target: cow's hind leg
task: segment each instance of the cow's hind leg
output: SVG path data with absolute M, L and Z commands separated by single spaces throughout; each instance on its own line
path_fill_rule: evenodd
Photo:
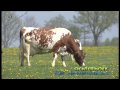
M 53 56 L 54 58 L 52 63 L 52 67 L 56 66 L 55 65 L 55 61 L 56 61 L 58 56 L 57 53 L 52 54 L 55 56 Z
M 24 56 L 21 60 L 21 66 L 24 66 Z
M 19 66 L 24 66 L 24 54 L 21 50 L 20 52 L 19 59 L 20 59 L 21 65 Z
M 29 57 L 30 59 L 30 46 L 28 46 L 30 45 L 26 46 L 26 53 L 23 55 L 26 57 L 28 64 L 28 66 L 31 66 L 30 61 Z
M 64 67 L 66 67 L 65 60 L 65 56 L 63 55 L 61 55 L 62 62 Z
M 28 66 L 31 66 L 29 58 L 30 56 L 29 57 L 30 53 L 29 48 L 28 50 L 27 60 L 28 62 Z

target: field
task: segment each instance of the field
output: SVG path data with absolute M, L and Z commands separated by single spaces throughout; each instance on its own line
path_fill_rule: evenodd
M 87 66 L 83 67 L 78 66 L 78 64 L 72 61 L 70 57 L 68 56 L 65 58 L 67 67 L 63 67 L 62 64 L 60 57 L 58 59 L 56 62 L 56 66 L 54 67 L 55 68 L 51 67 L 52 59 L 52 53 L 37 55 L 30 57 L 31 67 L 27 66 L 27 60 L 25 60 L 25 66 L 23 67 L 20 66 L 19 56 L 19 52 L 18 48 L 2 48 L 2 79 L 118 79 L 119 77 L 119 57 L 118 59 L 119 51 L 118 53 L 119 48 L 117 47 L 105 46 L 103 47 L 83 47 L 86 53 L 85 63 L 86 65 Z

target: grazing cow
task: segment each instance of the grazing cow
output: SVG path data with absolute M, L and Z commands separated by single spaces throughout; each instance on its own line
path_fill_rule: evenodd
M 66 47 L 65 49 L 68 53 L 73 54 L 74 57 L 76 62 L 81 66 L 85 65 L 84 64 L 84 60 L 85 56 L 83 50 L 81 49 L 79 49 L 78 45 L 77 45 L 71 32 L 68 30 L 64 28 L 41 28 L 27 27 L 23 27 L 20 31 L 20 54 L 21 66 L 25 65 L 24 64 L 24 58 L 26 57 L 28 62 L 28 66 L 30 66 L 31 65 L 29 59 L 30 54 L 32 56 L 36 54 L 43 53 L 53 52 L 53 56 L 54 58 L 52 64 L 53 68 L 55 66 L 55 62 L 57 58 L 59 53 L 61 53 L 62 49 L 65 47 Z M 64 63 L 65 63 L 63 59 L 63 65 L 63 66 L 67 66 Z

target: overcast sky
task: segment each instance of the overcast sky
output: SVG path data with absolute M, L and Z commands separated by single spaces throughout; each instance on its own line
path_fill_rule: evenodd
M 23 19 L 27 16 L 34 16 L 36 20 L 36 21 L 40 26 L 44 26 L 46 20 L 47 21 L 51 19 L 51 18 L 59 15 L 59 14 L 63 15 L 66 19 L 67 20 L 72 20 L 73 19 L 73 15 L 77 15 L 76 16 L 78 15 L 77 12 L 71 11 L 28 11 L 26 15 L 23 15 L 25 16 L 21 18 Z M 101 40 L 103 41 L 107 38 L 112 39 L 114 37 L 118 37 L 118 25 L 115 25 L 111 27 L 109 31 L 104 31 L 106 32 L 102 34 L 102 36 Z M 21 11 L 18 11 L 20 12 L 17 12 L 18 17 L 19 16 L 23 14 L 25 12 Z

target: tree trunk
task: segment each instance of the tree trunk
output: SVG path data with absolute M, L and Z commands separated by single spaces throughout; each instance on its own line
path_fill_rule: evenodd
M 94 46 L 98 46 L 98 37 L 100 36 L 94 35 Z

